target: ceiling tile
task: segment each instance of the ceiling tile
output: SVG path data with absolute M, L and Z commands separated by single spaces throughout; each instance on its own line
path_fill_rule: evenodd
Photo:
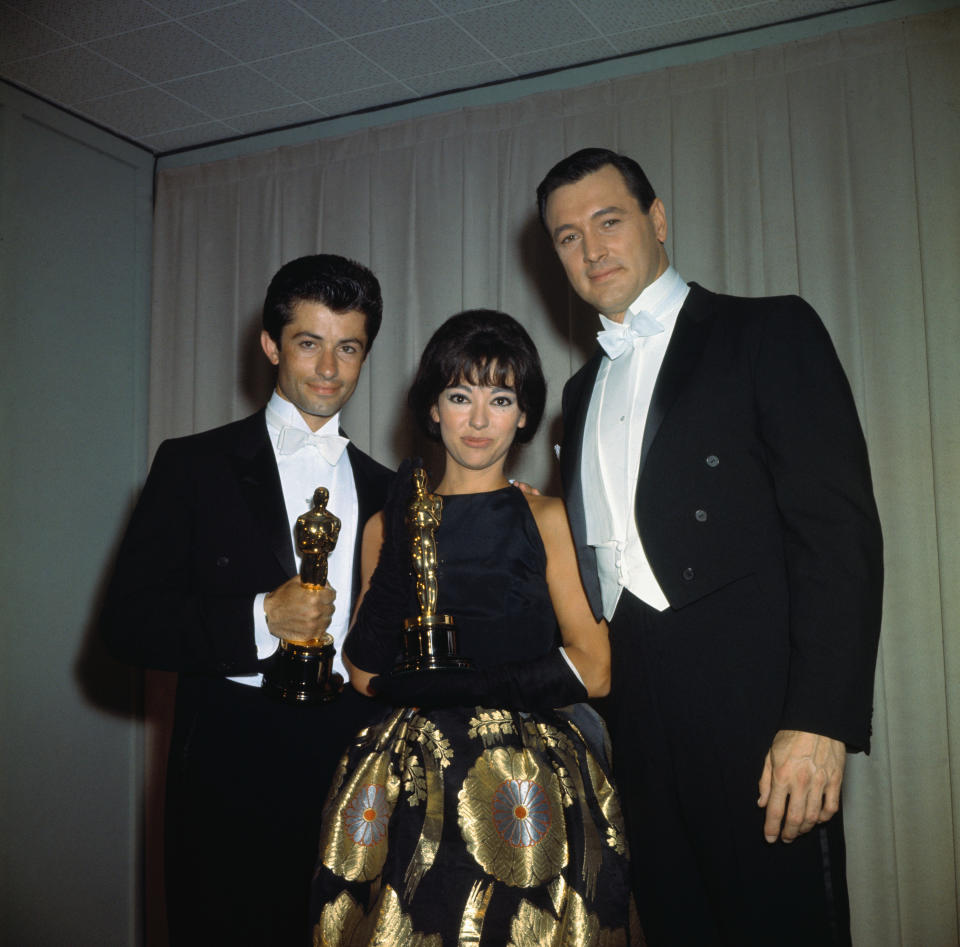
M 577 9 L 567 2 L 558 3 L 554 0 L 514 0 L 497 6 L 457 15 L 454 19 L 482 45 L 496 56 L 502 58 L 552 46 L 558 46 L 584 39 L 597 37 L 598 33 Z
M 182 17 L 225 6 L 224 0 L 150 0 L 153 5 L 159 8 L 172 17 Z
M 299 5 L 326 26 L 333 30 L 342 38 L 392 28 L 435 17 L 437 13 L 428 0 L 351 0 L 298 0 Z
M 139 138 L 165 131 L 209 122 L 208 116 L 157 88 L 146 87 L 142 89 L 121 93 L 81 104 L 77 110 L 88 115 L 100 124 L 113 128 L 130 137 Z
M 262 110 L 245 115 L 234 116 L 224 122 L 238 134 L 251 134 L 319 120 L 324 117 L 320 111 L 307 103 L 298 103 L 294 105 Z
M 468 88 L 493 82 L 514 78 L 515 74 L 501 62 L 490 60 L 488 62 L 441 71 L 433 74 L 414 77 L 406 80 L 406 84 L 415 89 L 418 95 L 423 96 L 447 92 L 458 89 Z
M 446 14 L 453 14 L 502 4 L 505 0 L 431 0 L 434 6 Z
M 599 38 L 562 46 L 545 49 L 506 58 L 504 61 L 516 75 L 521 76 L 603 59 L 616 55 L 617 51 L 607 39 Z
M 859 5 L 848 0 L 766 0 L 762 3 L 755 0 L 712 0 L 712 4 L 720 11 L 740 8 L 746 10 L 750 8 L 767 7 L 768 22 L 773 22 L 770 7 L 777 7 L 786 12 L 779 15 L 784 18 L 814 15 L 818 13 L 847 8 Z
M 15 61 L 73 44 L 68 38 L 51 30 L 17 11 L 4 5 L 0 5 L 0 63 Z
M 177 98 L 190 104 L 214 118 L 225 119 L 233 116 L 296 103 L 296 98 L 292 93 L 245 66 L 239 66 L 165 83 L 161 88 Z
M 352 112 L 416 98 L 418 94 L 407 85 L 399 82 L 393 82 L 328 97 L 311 102 L 315 107 L 327 116 L 343 115 Z
M 236 63 L 235 59 L 195 34 L 175 23 L 169 22 L 90 43 L 90 48 L 134 73 L 152 82 L 161 82 L 227 67 Z
M 344 42 L 338 41 L 289 54 L 259 61 L 251 67 L 306 100 L 310 100 L 385 83 L 392 78 Z
M 144 85 L 143 81 L 117 66 L 102 59 L 83 47 L 75 46 L 11 64 L 3 70 L 7 77 L 40 95 L 68 105 L 136 88 Z
M 620 53 L 632 53 L 689 41 L 695 38 L 705 38 L 724 34 L 730 31 L 725 18 L 717 14 L 673 23 L 666 23 L 612 35 L 607 37 Z
M 101 37 L 116 34 L 166 21 L 166 16 L 144 0 L 97 0 L 93 2 L 78 2 L 74 0 L 4 0 L 7 4 L 17 8 L 51 28 L 59 31 L 79 42 L 85 42 Z
M 244 2 L 183 19 L 182 24 L 245 61 L 261 59 L 335 40 L 334 35 L 314 19 L 283 0 L 265 5 L 259 0 L 246 0 Z
M 400 79 L 442 71 L 454 63 L 469 65 L 491 59 L 490 54 L 477 44 L 451 21 L 441 18 L 383 32 L 359 36 L 349 42 L 394 77 Z
M 792 19 L 814 15 L 854 5 L 836 0 L 770 0 L 760 3 L 735 3 L 731 9 L 724 11 L 724 16 L 732 29 L 741 29 L 788 21 Z
M 715 12 L 709 0 L 645 0 L 641 3 L 631 0 L 571 0 L 598 30 L 605 35 L 624 32 L 698 15 Z

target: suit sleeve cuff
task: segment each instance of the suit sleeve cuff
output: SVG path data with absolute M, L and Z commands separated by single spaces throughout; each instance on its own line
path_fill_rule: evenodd
M 267 593 L 260 593 L 255 596 L 253 607 L 254 637 L 258 660 L 265 660 L 274 654 L 279 644 L 278 639 L 269 632 L 264 608 L 264 604 Z

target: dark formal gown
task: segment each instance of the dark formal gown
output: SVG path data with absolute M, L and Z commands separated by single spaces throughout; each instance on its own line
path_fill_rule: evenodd
M 605 945 L 642 943 L 629 892 L 628 863 L 620 805 L 607 768 L 604 727 L 588 705 L 532 713 L 478 706 L 431 710 L 395 708 L 359 734 L 342 761 L 325 807 L 312 909 L 315 945 L 456 945 Z M 510 487 L 492 493 L 445 496 L 438 538 L 438 612 L 456 618 L 460 654 L 483 666 L 540 658 L 558 646 L 558 630 L 545 579 L 546 552 L 527 502 L 519 491 Z M 360 623 L 345 648 L 354 664 L 381 673 L 393 666 L 399 644 L 399 628 L 372 628 Z M 411 584 L 396 591 L 414 615 L 417 601 Z

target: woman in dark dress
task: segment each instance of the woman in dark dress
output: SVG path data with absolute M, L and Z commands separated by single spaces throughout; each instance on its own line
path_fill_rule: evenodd
M 459 654 L 472 660 L 472 669 L 391 673 L 398 658 L 403 619 L 419 614 L 425 595 L 412 574 L 410 540 L 404 520 L 412 493 L 409 464 L 400 469 L 391 501 L 363 532 L 365 594 L 343 651 L 354 688 L 385 702 L 384 718 L 360 734 L 343 760 L 326 803 L 312 907 L 315 945 L 537 945 L 623 945 L 643 943 L 629 893 L 627 858 L 619 802 L 607 772 L 603 725 L 584 701 L 609 690 L 610 653 L 606 623 L 594 621 L 582 590 L 566 515 L 561 499 L 526 495 L 508 484 L 503 468 L 512 443 L 531 439 L 543 414 L 545 385 L 537 352 L 525 330 L 507 314 L 477 309 L 450 318 L 428 342 L 409 398 L 419 424 L 446 448 L 443 476 L 433 489 L 443 499 L 436 544 L 436 612 L 456 619 Z

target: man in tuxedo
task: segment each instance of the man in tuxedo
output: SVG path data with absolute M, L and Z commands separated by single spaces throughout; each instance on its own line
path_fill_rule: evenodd
M 557 163 L 537 189 L 541 219 L 575 292 L 600 313 L 599 349 L 564 387 L 561 472 L 583 580 L 594 612 L 610 624 L 613 676 L 606 712 L 631 849 L 635 891 L 650 945 L 822 945 L 850 943 L 840 792 L 846 751 L 868 750 L 882 589 L 882 544 L 865 445 L 846 377 L 817 313 L 798 297 L 749 299 L 718 295 L 682 279 L 666 257 L 667 212 L 636 161 L 603 149 L 584 149 Z
M 382 507 L 391 472 L 349 443 L 339 426 L 340 411 L 353 392 L 382 320 L 380 284 L 368 269 L 343 257 L 325 254 L 300 258 L 282 266 L 269 285 L 263 309 L 262 349 L 277 371 L 276 387 L 266 407 L 247 419 L 161 444 L 122 543 L 103 613 L 103 630 L 113 651 L 126 662 L 179 673 L 168 777 L 165 823 L 167 898 L 172 944 L 308 944 L 308 903 L 323 800 L 340 754 L 371 713 L 370 703 L 349 687 L 331 704 L 292 704 L 277 700 L 260 687 L 281 640 L 305 643 L 329 631 L 339 652 L 359 588 L 360 538 L 365 521 Z M 327 589 L 307 589 L 300 582 L 292 535 L 297 518 L 308 511 L 317 486 L 329 490 L 329 508 L 342 522 L 339 541 L 329 557 Z

